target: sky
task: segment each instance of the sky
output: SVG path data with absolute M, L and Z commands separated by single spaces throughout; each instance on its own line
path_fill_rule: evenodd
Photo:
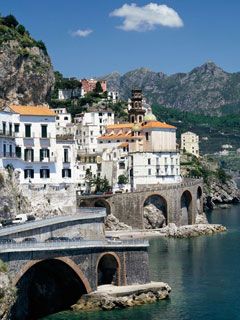
M 3 16 L 11 13 L 25 26 L 36 40 L 42 40 L 46 45 L 55 70 L 60 71 L 64 76 L 77 78 L 101 76 L 116 71 L 122 73 L 141 67 L 145 67 L 155 71 L 170 74 L 181 72 L 187 72 L 207 61 L 213 61 L 225 70 L 231 72 L 240 71 L 240 43 L 239 39 L 240 21 L 240 0 L 167 0 L 163 1 L 123 0 L 0 0 L 0 11 Z

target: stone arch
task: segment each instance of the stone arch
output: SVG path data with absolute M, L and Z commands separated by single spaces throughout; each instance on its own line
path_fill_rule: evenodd
M 94 207 L 106 208 L 106 213 L 107 215 L 111 214 L 111 207 L 109 203 L 104 199 L 99 199 L 94 202 Z
M 182 193 L 181 198 L 181 212 L 180 221 L 180 225 L 185 225 L 192 224 L 193 220 L 192 215 L 192 205 L 193 207 L 192 201 L 193 203 L 192 194 L 187 190 L 186 190 Z
M 78 266 L 71 259 L 64 257 L 57 258 L 52 258 L 43 260 L 29 261 L 22 269 L 14 282 L 18 290 L 18 295 L 17 300 L 11 311 L 15 320 L 26 319 L 37 319 L 53 313 L 69 309 L 72 304 L 76 303 L 83 293 L 90 293 L 92 290 L 88 281 Z
M 202 189 L 200 186 L 197 189 L 197 199 L 196 204 L 197 210 L 197 214 L 202 214 L 203 212 L 203 206 L 202 208 L 203 203 L 202 194 L 203 194 Z
M 97 286 L 105 284 L 113 284 L 119 286 L 120 284 L 121 268 L 121 264 L 119 256 L 116 253 L 112 252 L 105 252 L 100 255 L 97 261 L 96 268 L 96 280 Z
M 164 225 L 168 223 L 168 207 L 167 200 L 163 196 L 158 193 L 154 193 L 145 198 L 145 199 L 142 206 L 143 208 L 150 204 L 154 205 L 159 211 L 158 213 L 159 215 L 159 220 L 158 224 L 160 224 L 154 227 L 156 228 L 163 227 Z M 150 224 L 150 220 L 148 218 L 149 222 Z M 162 217 L 163 215 L 164 217 L 164 218 Z

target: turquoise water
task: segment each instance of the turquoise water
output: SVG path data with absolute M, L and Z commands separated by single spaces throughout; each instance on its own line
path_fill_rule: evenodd
M 171 298 L 154 304 L 122 310 L 108 312 L 104 311 L 98 312 L 79 313 L 65 312 L 54 315 L 44 318 L 50 320 L 75 320 L 79 319 L 84 320 L 161 320 L 201 320 L 235 320 L 240 319 L 240 206 L 235 206 L 230 209 L 224 210 L 216 210 L 208 216 L 211 223 L 221 223 L 229 228 L 227 233 L 212 236 L 200 237 L 192 239 L 156 239 L 152 240 L 149 252 L 150 256 L 151 274 L 152 280 L 168 282 L 172 289 Z

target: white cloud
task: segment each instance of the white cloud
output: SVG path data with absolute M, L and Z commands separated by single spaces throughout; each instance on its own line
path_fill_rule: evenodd
M 75 37 L 86 37 L 90 35 L 90 34 L 94 31 L 90 29 L 80 30 L 81 29 L 77 30 L 71 33 L 72 36 Z
M 183 26 L 183 22 L 181 18 L 175 10 L 171 8 L 166 5 L 159 5 L 156 3 L 150 3 L 142 7 L 137 6 L 137 5 L 133 3 L 131 4 L 125 4 L 120 8 L 116 9 L 110 13 L 110 16 L 124 18 L 123 24 L 117 27 L 125 31 L 140 31 L 153 30 L 156 26 L 175 27 L 179 28 Z

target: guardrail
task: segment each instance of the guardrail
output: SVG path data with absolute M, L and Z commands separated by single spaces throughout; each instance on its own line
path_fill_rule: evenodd
M 33 220 L 27 221 L 24 223 L 14 224 L 6 226 L 0 228 L 0 237 L 6 235 L 6 231 L 10 233 L 15 233 L 23 231 L 27 229 L 34 229 L 64 222 L 91 218 L 97 218 L 104 217 L 106 214 L 106 209 L 104 208 L 99 208 L 95 207 L 93 208 L 76 208 L 76 213 L 72 215 L 66 215 L 55 217 L 49 217 L 44 219 L 38 220 Z
M 138 239 L 134 239 L 132 240 L 85 240 L 71 241 L 73 240 L 66 241 L 62 241 L 40 242 L 30 242 L 8 243 L 4 244 L 0 242 L 0 253 L 4 251 L 15 251 L 13 250 L 21 251 L 32 250 L 30 251 L 39 250 L 47 250 L 45 249 L 53 250 L 60 249 L 58 250 L 65 249 L 77 249 L 107 247 L 148 247 L 150 243 L 146 240 Z

